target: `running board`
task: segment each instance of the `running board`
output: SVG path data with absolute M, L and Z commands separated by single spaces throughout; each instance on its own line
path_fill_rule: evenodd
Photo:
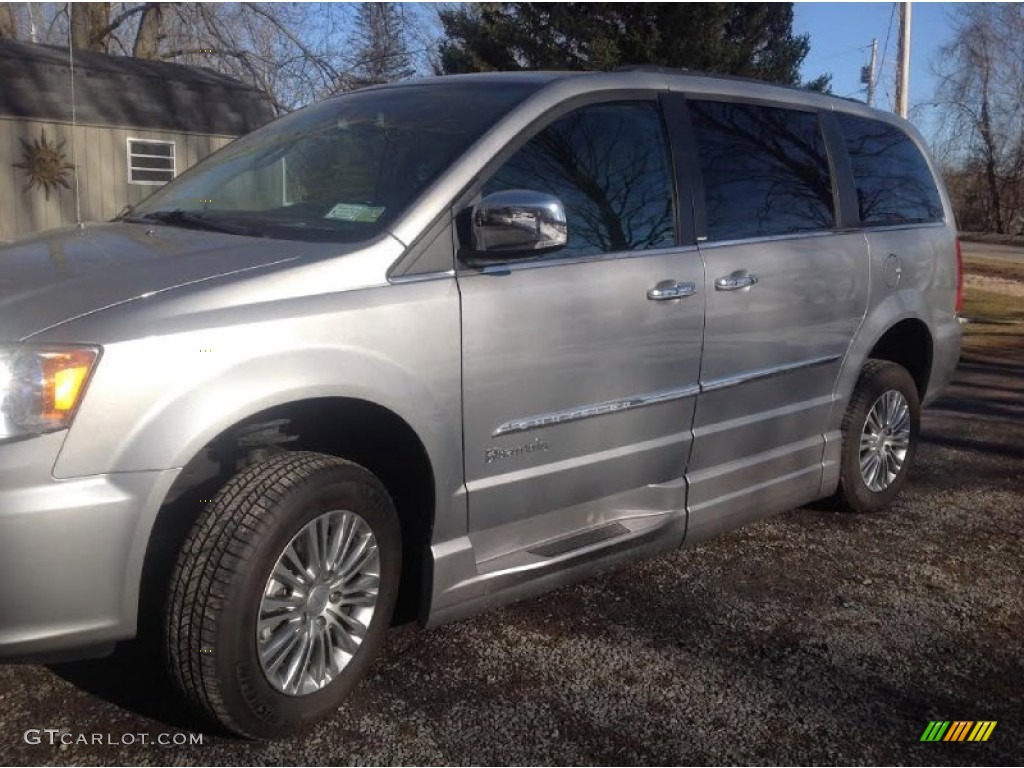
M 686 512 L 681 510 L 625 519 L 532 546 L 488 561 L 485 572 L 481 572 L 469 537 L 462 537 L 432 546 L 433 573 L 432 596 L 429 614 L 424 622 L 429 628 L 586 578 L 616 565 L 678 548 L 682 542 L 686 527 Z
M 527 549 L 528 553 L 548 558 L 557 556 L 630 533 L 629 529 L 617 521 L 612 523 L 541 544 Z

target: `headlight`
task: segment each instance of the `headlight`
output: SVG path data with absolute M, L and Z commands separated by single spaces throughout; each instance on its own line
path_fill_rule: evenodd
M 99 347 L 79 346 L 26 346 L 0 347 L 0 440 L 64 429 L 69 425 L 100 354 Z

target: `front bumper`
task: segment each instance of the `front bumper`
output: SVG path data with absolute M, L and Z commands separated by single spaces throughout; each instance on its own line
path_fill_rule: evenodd
M 135 635 L 141 570 L 152 521 L 179 470 L 121 473 L 57 480 L 51 473 L 65 435 L 61 432 L 0 445 L 0 659 L 74 655 L 75 650 L 90 655 L 96 646 L 128 638 Z

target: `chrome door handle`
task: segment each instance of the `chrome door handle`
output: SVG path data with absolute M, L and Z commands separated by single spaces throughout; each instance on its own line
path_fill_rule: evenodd
M 759 279 L 757 275 L 753 273 L 735 273 L 730 275 L 718 278 L 715 282 L 715 289 L 719 291 L 733 291 L 748 288 L 758 283 Z
M 647 291 L 647 299 L 655 301 L 664 301 L 678 299 L 693 295 L 697 292 L 695 283 L 689 282 L 679 282 L 672 280 L 665 280 L 658 283 L 652 288 Z

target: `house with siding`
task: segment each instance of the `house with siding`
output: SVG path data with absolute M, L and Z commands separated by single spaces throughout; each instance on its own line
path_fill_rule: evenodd
M 0 241 L 9 241 L 42 230 L 76 223 L 75 189 L 77 177 L 81 221 L 107 220 L 149 195 L 157 188 L 220 147 L 272 119 L 273 109 L 264 94 L 236 80 L 207 69 L 76 50 L 74 54 L 74 115 L 72 109 L 72 80 L 68 49 L 0 39 Z

